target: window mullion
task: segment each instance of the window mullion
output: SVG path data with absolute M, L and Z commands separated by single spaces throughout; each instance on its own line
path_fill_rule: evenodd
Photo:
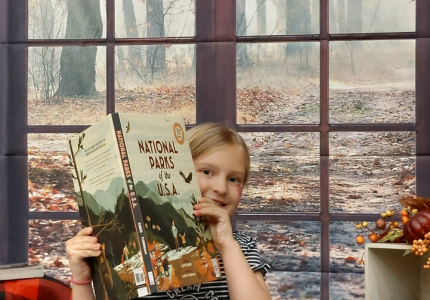
M 430 187 L 428 184 L 428 178 L 430 178 L 430 119 L 427 114 L 430 110 L 430 87 L 428 84 L 428 78 L 430 78 L 430 20 L 428 17 L 430 13 L 430 2 L 426 0 L 417 0 L 416 8 L 417 14 L 417 23 L 416 60 L 416 119 L 417 125 L 416 148 L 416 194 L 425 197 L 430 197 Z
M 321 262 L 321 272 L 320 295 L 321 300 L 328 300 L 330 297 L 329 293 L 330 285 L 330 234 L 329 195 L 329 135 L 328 131 L 329 127 L 329 0 L 320 0 L 320 89 L 320 176 L 320 202 L 321 224 L 321 252 L 320 256 Z
M 416 44 L 416 120 L 417 124 L 416 147 L 416 194 L 423 197 L 430 197 L 430 186 L 427 181 L 430 177 L 430 119 L 427 114 L 430 112 L 430 101 L 429 97 L 430 93 L 430 87 L 428 84 L 428 78 L 430 78 L 430 38 L 418 38 Z
M 205 121 L 222 122 L 233 126 L 236 122 L 236 57 L 235 16 L 235 5 L 234 1 L 218 1 L 196 0 L 196 38 L 197 42 L 196 51 L 196 73 L 197 123 Z

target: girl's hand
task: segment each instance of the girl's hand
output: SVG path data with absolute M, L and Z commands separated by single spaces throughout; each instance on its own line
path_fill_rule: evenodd
M 83 282 L 87 281 L 91 279 L 91 270 L 86 258 L 91 257 L 96 257 L 101 255 L 101 246 L 98 242 L 97 237 L 91 236 L 93 229 L 90 227 L 85 227 L 78 232 L 76 236 L 66 242 L 66 251 L 70 266 L 73 278 L 76 281 Z
M 194 209 L 193 214 L 196 216 L 207 216 L 208 222 L 213 238 L 215 246 L 222 256 L 223 250 L 234 240 L 232 232 L 232 228 L 229 216 L 227 210 L 219 206 L 211 199 L 203 197 L 197 198 L 198 203 L 194 205 Z

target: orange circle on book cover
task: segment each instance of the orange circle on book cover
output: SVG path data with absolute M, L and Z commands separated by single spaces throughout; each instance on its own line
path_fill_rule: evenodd
M 185 136 L 184 131 L 182 127 L 179 123 L 175 123 L 173 126 L 173 130 L 176 141 L 181 145 L 183 144 L 185 140 Z

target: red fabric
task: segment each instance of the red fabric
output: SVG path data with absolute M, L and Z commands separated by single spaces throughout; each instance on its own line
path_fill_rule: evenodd
M 25 279 L 6 281 L 0 281 L 0 300 L 71 300 L 71 288 L 63 283 L 51 277 L 46 276 L 42 278 Z

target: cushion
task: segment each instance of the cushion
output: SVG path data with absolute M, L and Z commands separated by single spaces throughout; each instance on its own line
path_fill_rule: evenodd
M 71 288 L 60 281 L 48 276 L 40 278 L 23 279 L 6 281 L 0 281 L 0 300 L 71 300 Z

